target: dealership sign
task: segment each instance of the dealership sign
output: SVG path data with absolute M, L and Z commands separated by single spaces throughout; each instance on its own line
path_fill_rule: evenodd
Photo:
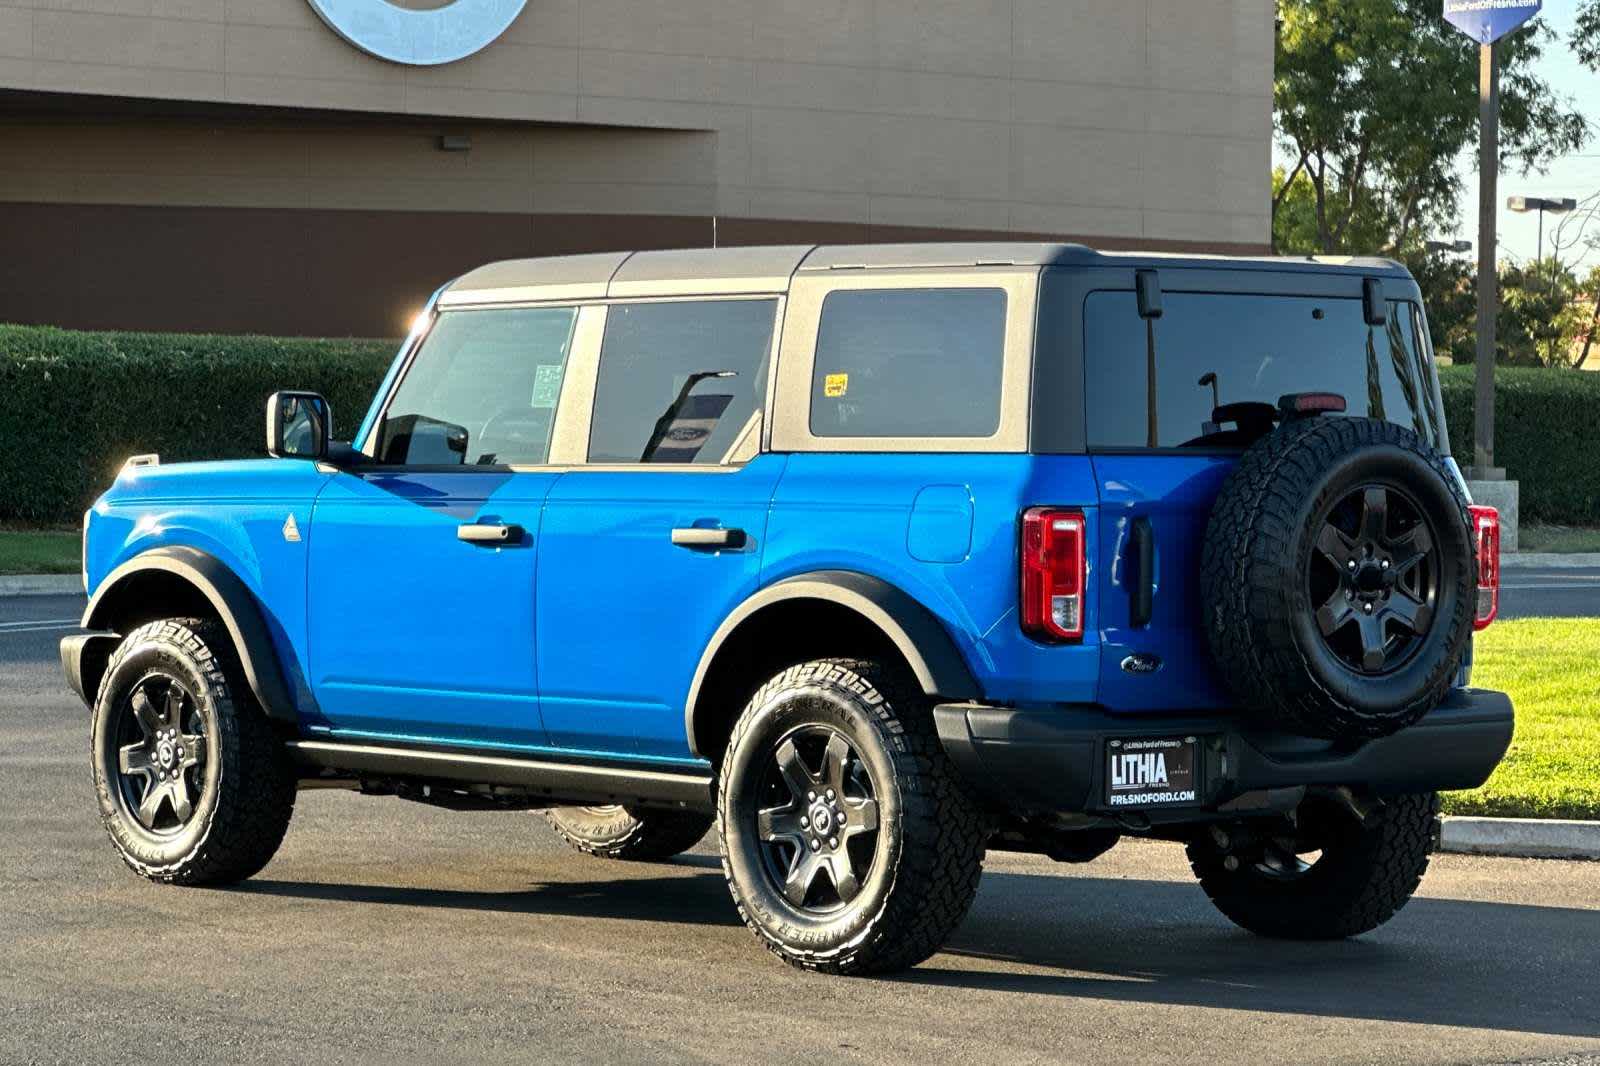
M 1541 10 L 1543 0 L 1444 0 L 1444 18 L 1483 45 L 1490 44 L 1519 27 Z
M 427 66 L 453 62 L 478 52 L 502 35 L 525 7 L 527 0 L 456 0 L 441 7 L 423 10 L 401 8 L 385 0 L 308 0 L 315 12 L 349 44 L 380 58 L 401 64 Z

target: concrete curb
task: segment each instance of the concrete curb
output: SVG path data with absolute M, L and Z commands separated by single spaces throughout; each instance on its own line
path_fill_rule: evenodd
M 1445 852 L 1512 857 L 1582 859 L 1600 860 L 1600 821 L 1557 820 L 1452 816 L 1443 819 L 1440 850 Z
M 1524 568 L 1600 568 L 1600 553 L 1559 553 L 1523 552 L 1513 553 L 1507 552 L 1502 555 L 1501 560 L 1502 570 Z
M 82 578 L 77 575 L 9 575 L 0 577 L 0 596 L 60 595 L 83 594 Z

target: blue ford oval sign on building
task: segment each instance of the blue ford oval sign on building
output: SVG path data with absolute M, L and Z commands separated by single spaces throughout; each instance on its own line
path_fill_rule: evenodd
M 1490 44 L 1517 28 L 1541 10 L 1543 0 L 1444 0 L 1444 18 L 1482 44 Z
M 438 8 L 419 10 L 401 8 L 385 0 L 308 0 L 315 12 L 347 42 L 379 58 L 408 65 L 438 65 L 452 62 L 478 52 L 503 34 L 526 5 L 527 0 L 458 0 Z

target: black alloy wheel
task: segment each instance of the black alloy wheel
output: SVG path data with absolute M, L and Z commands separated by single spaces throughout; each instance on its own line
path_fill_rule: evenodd
M 1308 797 L 1293 817 L 1217 824 L 1199 830 L 1186 849 L 1189 861 L 1207 896 L 1229 920 L 1257 934 L 1283 939 L 1318 940 L 1356 936 L 1382 925 L 1404 906 L 1419 886 L 1437 839 L 1439 800 L 1435 793 L 1390 796 L 1361 815 L 1326 793 Z
M 1402 667 L 1426 638 L 1436 615 L 1440 571 L 1436 539 L 1420 506 L 1404 491 L 1388 484 L 1362 485 L 1345 495 L 1324 515 L 1316 542 L 1317 553 L 1309 575 L 1311 603 L 1316 605 L 1316 625 L 1331 653 L 1348 667 L 1362 674 L 1382 676 Z
M 1331 740 L 1356 741 L 1389 736 L 1411 725 L 1438 706 L 1456 682 L 1471 639 L 1477 570 L 1464 485 L 1447 459 L 1411 429 L 1375 418 L 1317 417 L 1288 421 L 1250 447 L 1224 479 L 1208 520 L 1199 573 L 1204 622 L 1213 665 L 1239 710 L 1264 728 Z
M 152 836 L 165 837 L 180 833 L 194 817 L 195 811 L 207 789 L 208 733 L 204 710 L 180 678 L 154 670 L 140 679 L 120 702 L 116 727 L 117 760 L 115 797 L 127 817 Z
M 128 632 L 109 659 L 95 699 L 91 728 L 91 768 L 102 824 L 122 860 L 141 877 L 164 883 L 189 885 L 233 883 L 253 875 L 269 862 L 287 831 L 296 795 L 296 770 L 275 727 L 254 699 L 226 628 L 216 619 L 174 618 L 152 621 Z
M 835 911 L 854 900 L 873 866 L 879 822 L 877 791 L 870 770 L 849 738 L 829 725 L 804 725 L 790 732 L 775 748 L 761 789 L 762 805 L 757 813 L 756 831 L 762 845 L 763 868 L 772 887 L 797 908 L 820 915 Z
M 829 658 L 798 663 L 778 673 L 752 694 L 737 720 L 718 768 L 717 818 L 725 877 L 742 919 L 769 949 L 794 967 L 842 974 L 885 972 L 911 966 L 933 954 L 962 920 L 976 893 L 990 827 L 940 745 L 927 696 L 905 670 L 869 659 Z

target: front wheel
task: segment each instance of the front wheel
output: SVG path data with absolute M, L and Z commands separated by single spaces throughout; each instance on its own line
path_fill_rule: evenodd
M 797 967 L 835 973 L 882 972 L 911 966 L 933 954 L 964 917 L 977 891 L 986 837 L 985 821 L 959 781 L 939 742 L 923 693 L 880 664 L 854 660 L 819 660 L 790 667 L 755 693 L 735 725 L 720 776 L 718 818 L 726 879 L 744 921 L 774 953 Z
M 198 619 L 171 619 L 144 624 L 127 635 L 113 654 L 95 703 L 91 732 L 93 777 L 103 824 L 122 860 L 143 878 L 186 886 L 229 883 L 252 876 L 269 862 L 287 830 L 296 795 L 296 779 L 286 751 L 246 685 L 226 630 L 217 621 Z
M 1439 802 L 1436 792 L 1393 797 L 1361 819 L 1346 806 L 1326 797 L 1312 797 L 1302 804 L 1293 820 L 1222 824 L 1207 828 L 1188 845 L 1188 857 L 1202 887 L 1220 911 L 1234 923 L 1257 934 L 1282 939 L 1317 940 L 1345 938 L 1365 933 L 1387 922 L 1415 894 L 1436 842 Z

